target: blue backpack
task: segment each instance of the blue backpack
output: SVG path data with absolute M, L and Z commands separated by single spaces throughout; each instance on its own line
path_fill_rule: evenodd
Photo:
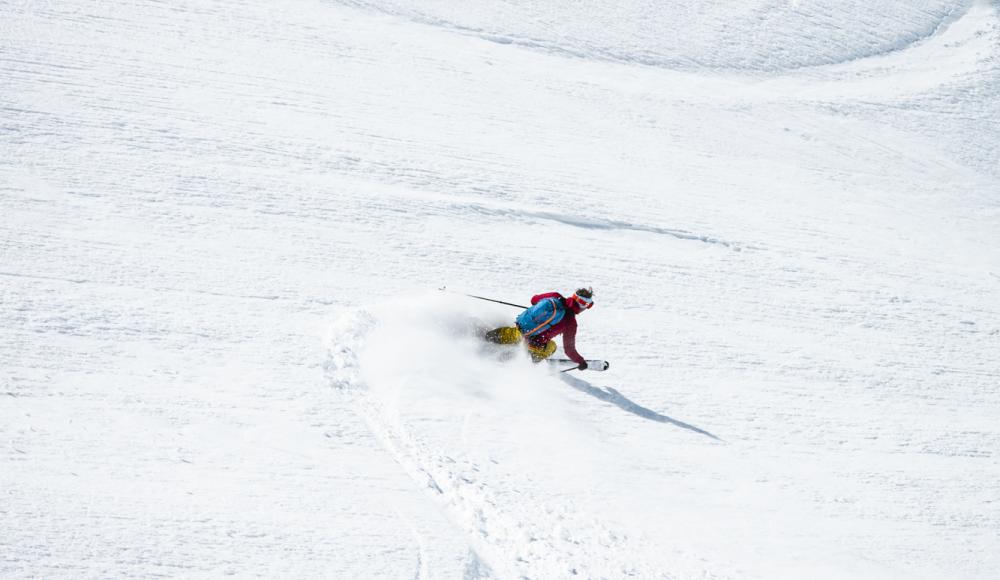
M 565 316 L 566 310 L 562 300 L 555 298 L 546 298 L 525 310 L 516 318 L 516 324 L 524 336 L 529 337 L 543 332 L 560 322 Z

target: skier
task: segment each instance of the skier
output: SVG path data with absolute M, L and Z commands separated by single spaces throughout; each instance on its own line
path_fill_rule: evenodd
M 588 363 L 575 349 L 575 340 L 577 328 L 576 316 L 593 306 L 593 290 L 589 287 L 578 289 L 571 297 L 565 297 L 557 292 L 550 292 L 533 296 L 531 300 L 532 306 L 524 310 L 517 318 L 513 327 L 502 327 L 486 332 L 485 339 L 496 344 L 517 344 L 526 339 L 528 351 L 535 363 L 550 357 L 556 351 L 556 344 L 552 339 L 561 334 L 563 338 L 563 348 L 568 358 L 577 363 L 579 371 L 587 369 Z

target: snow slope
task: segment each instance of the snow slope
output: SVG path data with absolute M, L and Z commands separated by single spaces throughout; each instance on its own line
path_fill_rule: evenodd
M 0 522 L 0 577 L 589 578 L 997 578 L 1000 574 L 1000 194 L 1000 6 L 995 2 L 503 2 L 101 2 L 0 3 Z M 593 284 L 598 305 L 581 318 L 580 351 L 613 362 L 608 373 L 556 374 L 518 359 L 502 365 L 474 339 L 477 329 L 507 322 L 517 310 L 458 296 L 463 291 L 522 304 L 538 291 L 570 289 Z

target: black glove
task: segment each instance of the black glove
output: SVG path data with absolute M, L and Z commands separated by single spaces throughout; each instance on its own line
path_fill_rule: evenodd
M 582 371 L 587 369 L 588 368 L 588 364 L 585 360 L 578 365 L 578 370 Z

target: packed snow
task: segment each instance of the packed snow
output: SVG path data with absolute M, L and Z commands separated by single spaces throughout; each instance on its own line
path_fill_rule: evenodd
M 0 5 L 0 578 L 376 578 L 498 580 L 510 578 L 815 579 L 997 579 L 1000 570 L 1000 2 L 983 0 L 580 1 L 292 0 L 287 2 L 27 0 Z M 481 341 L 483 330 L 511 323 L 518 309 L 467 295 L 525 305 L 533 294 L 594 286 L 596 306 L 580 316 L 579 351 L 612 364 L 606 372 L 574 371 Z

